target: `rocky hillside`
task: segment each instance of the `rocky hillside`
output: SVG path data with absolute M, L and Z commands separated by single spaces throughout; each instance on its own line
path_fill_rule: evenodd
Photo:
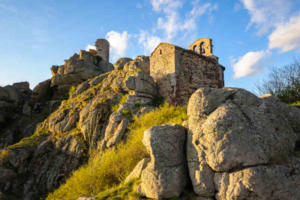
M 135 60 L 127 59 L 122 59 L 114 65 L 116 69 L 108 73 L 97 72 L 99 75 L 89 79 L 78 85 L 75 89 L 71 89 L 70 98 L 61 101 L 59 108 L 52 113 L 41 123 L 37 125 L 34 134 L 22 135 L 24 138 L 19 141 L 15 140 L 7 142 L 11 136 L 10 134 L 3 135 L 4 140 L 0 154 L 0 183 L 1 199 L 38 199 L 59 186 L 70 174 L 74 170 L 87 161 L 92 149 L 104 149 L 112 147 L 123 139 L 126 128 L 129 122 L 129 116 L 134 113 L 139 115 L 152 109 L 151 103 L 156 95 L 157 89 L 152 79 L 148 74 L 143 72 L 143 68 L 149 61 L 147 57 L 139 57 Z M 43 101 L 47 104 L 57 98 L 57 94 L 62 92 L 60 88 L 55 86 L 57 79 L 61 80 L 61 86 L 64 83 L 72 83 L 68 74 L 56 75 L 55 73 L 48 85 L 48 81 L 40 83 L 34 90 L 31 99 L 36 105 L 36 102 Z M 69 74 L 76 75 L 76 67 L 84 61 L 89 62 L 89 60 L 81 60 L 75 55 L 58 69 L 73 68 Z M 69 88 L 73 88 L 70 84 L 66 84 Z M 50 96 L 48 91 L 52 91 Z M 27 95 L 29 99 L 31 95 Z
M 0 200 L 23 199 L 29 200 L 40 199 L 140 199 L 167 199 L 234 200 L 280 199 L 295 200 L 300 199 L 300 109 L 282 103 L 274 97 L 260 98 L 242 89 L 232 88 L 215 89 L 211 88 L 200 88 L 191 96 L 187 106 L 178 107 L 162 103 L 162 99 L 158 95 L 158 87 L 149 74 L 149 57 L 139 56 L 135 59 L 122 58 L 113 65 L 104 61 L 98 56 L 82 50 L 79 55 L 75 54 L 61 66 L 52 66 L 52 78 L 41 83 L 31 91 L 27 83 L 20 83 L 0 88 Z

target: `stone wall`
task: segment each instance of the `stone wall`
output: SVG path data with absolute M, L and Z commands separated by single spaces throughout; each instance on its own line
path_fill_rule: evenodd
M 188 50 L 166 43 L 161 43 L 153 52 L 150 58 L 150 74 L 157 83 L 159 87 L 159 92 L 161 96 L 165 98 L 166 101 L 172 104 L 181 105 L 186 103 L 193 92 L 199 88 L 204 87 L 222 88 L 224 85 L 224 67 L 218 64 L 217 59 L 200 55 L 190 50 Z
M 173 99 L 175 95 L 176 81 L 175 64 L 175 47 L 176 46 L 165 43 L 161 43 L 157 48 L 152 54 L 150 58 L 150 74 L 158 85 L 160 95 L 162 96 L 169 102 L 170 102 L 172 97 Z M 169 95 L 164 95 L 167 94 Z
M 220 88 L 224 87 L 224 74 L 223 76 L 224 69 L 215 59 L 199 55 L 191 51 L 179 48 L 176 48 L 175 52 L 176 80 L 176 95 L 174 99 L 172 99 L 172 103 L 179 104 L 185 104 L 194 91 L 202 87 Z

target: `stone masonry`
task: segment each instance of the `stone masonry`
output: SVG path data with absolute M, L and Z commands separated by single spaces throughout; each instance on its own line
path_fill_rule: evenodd
M 225 67 L 224 67 L 218 63 L 218 58 L 212 55 L 212 50 L 211 39 L 204 38 L 205 45 L 203 45 L 203 40 L 200 39 L 196 41 L 189 47 L 194 50 L 189 50 L 167 43 L 160 43 L 156 49 L 152 53 L 150 57 L 150 74 L 158 85 L 160 95 L 168 102 L 175 105 L 182 105 L 186 103 L 193 92 L 199 88 L 204 87 L 220 88 L 224 87 L 224 73 Z M 201 51 L 197 50 L 202 47 Z M 192 47 L 197 45 L 197 48 Z
M 109 62 L 109 50 L 110 46 L 109 42 L 105 39 L 98 39 L 95 43 L 97 54 L 98 56 L 103 57 L 101 58 L 107 62 Z
M 213 56 L 213 49 L 212 40 L 209 38 L 201 38 L 197 40 L 194 43 L 189 46 L 189 50 L 191 50 L 199 54 L 206 56 Z

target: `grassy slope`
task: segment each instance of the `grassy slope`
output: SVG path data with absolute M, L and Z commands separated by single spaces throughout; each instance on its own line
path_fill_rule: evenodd
M 67 200 L 71 200 L 76 199 L 81 196 L 95 196 L 99 199 L 106 199 L 105 196 L 109 199 L 115 199 L 108 197 L 110 193 L 109 191 L 114 189 L 114 196 L 117 197 L 121 195 L 123 199 L 128 199 L 124 197 L 128 194 L 133 194 L 130 191 L 132 186 L 124 185 L 118 186 L 131 171 L 140 160 L 148 156 L 145 148 L 141 141 L 143 137 L 143 132 L 152 126 L 156 125 L 160 125 L 168 123 L 176 123 L 180 124 L 187 119 L 186 108 L 184 107 L 176 107 L 165 104 L 156 109 L 140 117 L 134 116 L 134 121 L 130 126 L 130 133 L 127 142 L 119 144 L 117 148 L 108 150 L 101 154 L 97 152 L 90 158 L 89 163 L 83 166 L 78 170 L 74 172 L 70 178 L 54 192 L 48 195 L 47 200 L 58 200 L 62 199 Z M 125 191 L 127 192 L 119 193 L 115 191 Z
M 300 101 L 298 101 L 293 103 L 290 105 L 295 105 L 300 106 Z

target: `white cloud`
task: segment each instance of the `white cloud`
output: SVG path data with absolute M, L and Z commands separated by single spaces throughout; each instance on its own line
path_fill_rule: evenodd
M 147 32 L 143 31 L 141 31 L 139 35 L 139 41 L 138 39 L 139 44 L 143 45 L 145 53 L 146 54 L 151 53 L 158 45 L 161 41 L 161 39 L 159 37 L 155 36 L 152 35 Z
M 263 34 L 265 33 L 278 24 L 283 22 L 286 18 L 287 14 L 290 12 L 291 8 L 291 3 L 287 0 L 261 0 L 257 1 L 253 0 L 240 0 L 241 2 L 248 11 L 250 15 L 250 21 L 247 28 L 247 30 L 250 26 L 255 25 L 258 30 L 258 34 Z
M 178 32 L 190 32 L 196 29 L 196 20 L 202 15 L 206 13 L 211 16 L 212 11 L 217 10 L 218 8 L 217 4 L 206 3 L 202 5 L 199 0 L 192 1 L 193 9 L 186 14 L 185 18 L 180 16 L 179 10 L 183 5 L 182 1 L 176 0 L 151 0 L 152 6 L 154 11 L 159 12 L 163 12 L 165 16 L 158 18 L 157 23 L 157 29 L 163 30 L 165 34 L 167 41 L 171 41 L 176 36 Z
M 193 8 L 190 13 L 191 15 L 191 17 L 198 17 L 206 13 L 210 14 L 214 11 L 218 9 L 218 5 L 216 4 L 206 3 L 202 5 L 199 4 L 199 0 L 198 2 L 197 0 L 193 2 Z
M 86 47 L 86 51 L 89 51 L 91 49 L 96 50 L 96 47 L 92 45 L 88 44 Z
M 168 14 L 165 19 L 163 18 L 159 18 L 157 22 L 158 26 L 158 29 L 160 29 L 164 30 L 167 38 L 167 41 L 169 41 L 174 38 L 177 32 L 180 28 L 180 26 L 178 22 L 178 14 L 175 12 Z
M 258 51 L 254 52 L 250 51 L 243 56 L 237 59 L 237 60 L 233 62 L 234 78 L 236 79 L 256 74 L 265 68 L 263 66 L 267 64 L 266 60 L 267 56 L 269 53 L 265 51 Z
M 171 12 L 178 8 L 180 8 L 182 5 L 182 1 L 178 0 L 151 0 L 151 5 L 152 3 L 153 8 L 155 11 L 159 11 L 163 10 L 165 12 Z
M 121 33 L 115 31 L 111 31 L 106 34 L 106 39 L 109 41 L 111 50 L 112 53 L 114 58 L 120 57 L 124 57 L 126 53 L 129 37 L 127 31 L 125 31 Z
M 269 37 L 269 49 L 273 49 L 278 48 L 283 52 L 296 49 L 296 50 L 300 51 L 300 14 L 297 14 L 299 15 L 293 17 L 286 23 L 281 24 L 277 25 L 275 29 L 271 34 Z
M 153 6 L 153 10 L 157 12 L 162 12 L 166 15 L 163 17 L 158 18 L 157 23 L 157 28 L 162 30 L 164 31 L 166 36 L 166 40 L 169 41 L 176 36 L 177 31 L 179 30 L 181 26 L 180 19 L 178 11 L 178 9 L 182 7 L 182 2 L 178 0 L 151 0 L 152 6 Z

